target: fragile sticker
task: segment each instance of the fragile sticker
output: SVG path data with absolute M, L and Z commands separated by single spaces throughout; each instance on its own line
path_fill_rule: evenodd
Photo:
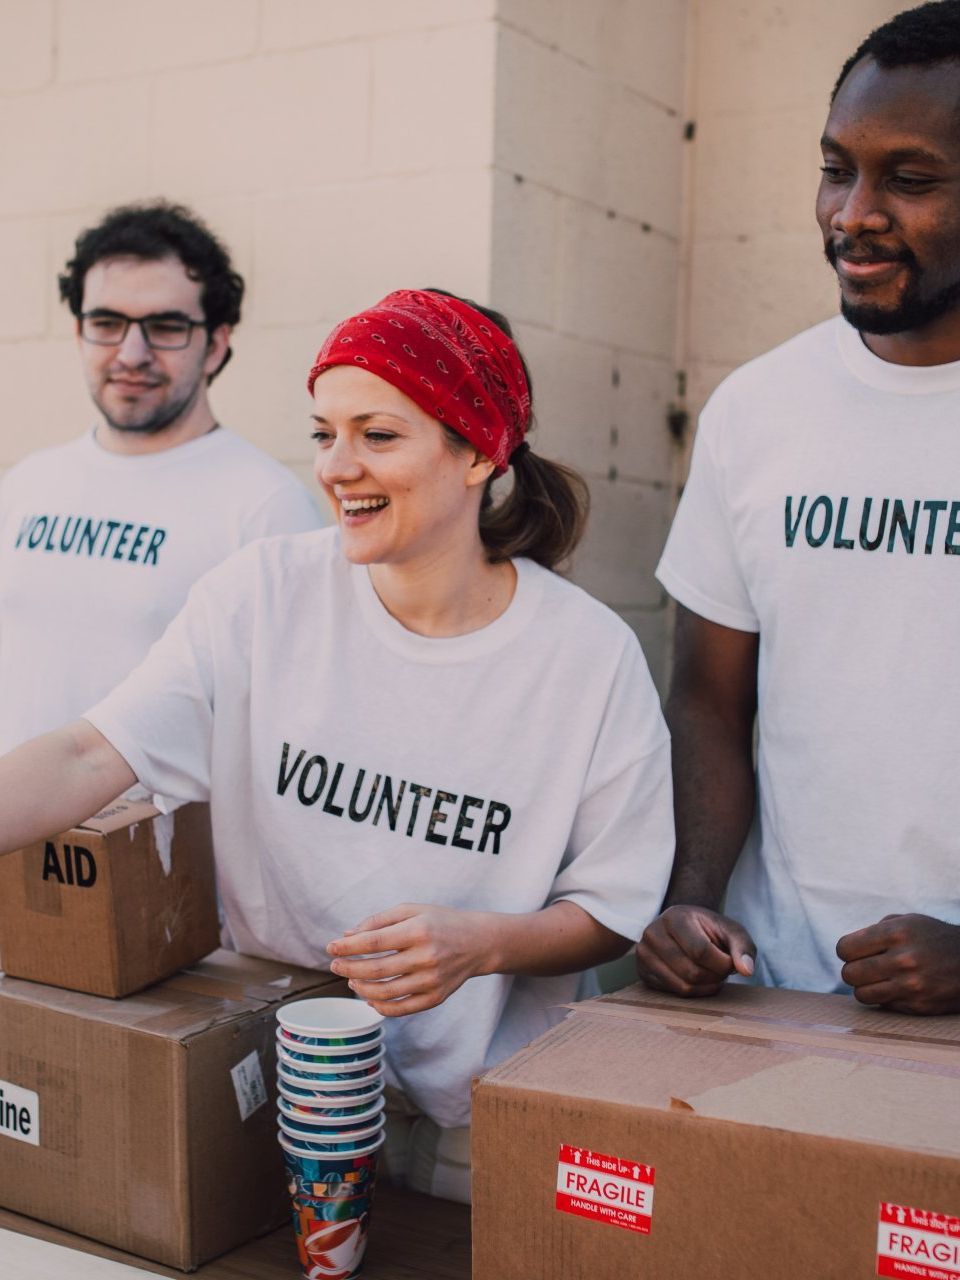
M 253 1051 L 230 1070 L 241 1118 L 245 1120 L 267 1102 L 267 1092 L 257 1051 Z
M 653 1208 L 655 1169 L 650 1166 L 562 1143 L 559 1150 L 555 1207 L 560 1211 L 644 1234 L 650 1234 Z
M 914 1280 L 960 1280 L 960 1218 L 892 1203 L 880 1203 L 879 1211 L 876 1276 L 885 1277 L 910 1278 Z

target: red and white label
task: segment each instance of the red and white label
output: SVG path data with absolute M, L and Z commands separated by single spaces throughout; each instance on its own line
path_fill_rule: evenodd
M 960 1280 L 960 1218 L 891 1203 L 881 1203 L 879 1209 L 877 1256 L 877 1277 L 911 1278 L 915 1280 Z
M 624 1159 L 562 1144 L 559 1151 L 557 1178 L 556 1209 L 644 1234 L 650 1234 L 653 1208 L 655 1172 L 653 1167 Z

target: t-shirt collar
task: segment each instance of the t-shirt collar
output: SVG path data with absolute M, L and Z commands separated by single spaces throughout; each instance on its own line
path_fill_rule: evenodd
M 960 361 L 931 366 L 917 366 L 897 364 L 880 359 L 866 345 L 860 332 L 839 316 L 836 330 L 841 358 L 852 374 L 864 383 L 881 390 L 904 394 L 929 394 L 960 390 Z
M 543 576 L 548 572 L 527 558 L 516 558 L 512 562 L 518 576 L 513 598 L 503 613 L 487 626 L 462 635 L 449 637 L 427 637 L 408 630 L 388 612 L 377 595 L 365 565 L 348 565 L 355 596 L 366 625 L 387 647 L 412 661 L 428 663 L 450 663 L 468 661 L 483 657 L 501 648 L 521 632 L 535 616 L 543 592 Z

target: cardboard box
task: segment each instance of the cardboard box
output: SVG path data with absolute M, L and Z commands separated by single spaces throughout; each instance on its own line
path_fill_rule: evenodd
M 0 859 L 0 964 L 9 975 L 105 996 L 120 997 L 158 981 L 208 954 L 220 944 L 209 808 L 203 804 L 188 804 L 165 816 L 147 802 L 121 798 L 82 826 Z
M 0 1206 L 165 1264 L 188 1269 L 280 1224 L 290 1211 L 277 1137 L 275 1081 L 275 1011 L 282 1003 L 310 995 L 348 995 L 342 979 L 219 951 L 198 966 L 120 1002 L 8 978 L 0 982 Z
M 473 1124 L 474 1280 L 624 1280 L 624 1276 L 650 1280 L 866 1280 L 874 1276 L 953 1280 L 960 1275 L 960 1017 L 912 1018 L 863 1009 L 850 998 L 732 985 L 715 999 L 688 1003 L 636 987 L 575 1007 L 565 1022 L 475 1082 Z

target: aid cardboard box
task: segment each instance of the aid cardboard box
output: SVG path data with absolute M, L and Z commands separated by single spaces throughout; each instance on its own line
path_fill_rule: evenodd
M 312 995 L 349 995 L 344 982 L 331 976 L 219 951 L 200 964 L 121 1002 L 8 978 L 0 981 L 0 1206 L 162 1263 L 188 1269 L 280 1224 L 289 1214 L 289 1202 L 277 1138 L 275 1075 L 275 1010 L 284 1002 Z
M 121 997 L 162 979 L 211 952 L 220 944 L 209 807 L 191 803 L 165 815 L 147 801 L 122 798 L 81 826 L 0 859 L 0 966 L 10 975 L 105 996 Z
M 913 1018 L 862 1009 L 852 998 L 733 986 L 713 1000 L 686 1002 L 635 987 L 576 1007 L 563 1023 L 475 1082 L 473 1121 L 473 1280 L 696 1280 L 868 1280 L 875 1276 L 947 1280 L 960 1278 L 960 1017 Z

